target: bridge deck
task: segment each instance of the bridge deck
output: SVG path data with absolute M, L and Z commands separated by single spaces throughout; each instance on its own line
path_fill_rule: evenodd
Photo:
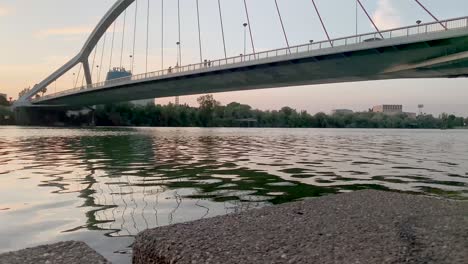
M 68 105 L 72 106 L 87 105 L 180 95 L 184 95 L 277 87 L 299 85 L 384 79 L 411 78 L 450 77 L 468 76 L 468 52 L 468 16 L 436 23 L 431 23 L 385 31 L 381 32 L 383 40 L 378 32 L 326 41 L 235 57 L 143 74 L 72 89 L 33 100 L 32 103 L 38 105 Z

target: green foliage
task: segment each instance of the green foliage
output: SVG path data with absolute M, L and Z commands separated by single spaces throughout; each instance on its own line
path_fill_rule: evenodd
M 10 103 L 5 97 L 1 96 L 0 97 L 0 106 L 10 106 Z
M 453 114 L 449 115 L 445 113 L 443 113 L 442 115 L 441 113 L 440 119 L 442 123 L 441 128 L 448 129 L 454 128 L 457 127 L 463 127 L 465 124 L 464 119 L 461 117 L 457 117 L 454 115 Z
M 196 100 L 199 104 L 198 112 L 199 118 L 199 120 L 204 127 L 209 126 L 214 126 L 214 121 L 216 117 L 216 113 L 220 105 L 220 103 L 215 100 L 212 95 L 208 94 L 200 97 Z
M 444 114 L 437 118 L 430 115 L 424 115 L 414 118 L 405 114 L 395 115 L 388 115 L 380 113 L 366 112 L 329 115 L 322 113 L 311 115 L 305 111 L 300 112 L 289 107 L 284 107 L 279 110 L 265 111 L 253 109 L 248 105 L 233 102 L 225 106 L 216 101 L 211 94 L 198 98 L 199 108 L 186 105 L 178 106 L 171 104 L 165 106 L 157 105 L 138 106 L 127 103 L 109 105 L 98 107 L 96 114 L 97 125 L 104 126 L 138 126 L 203 127 L 240 127 L 244 126 L 298 128 L 413 128 L 436 129 L 462 127 L 467 121 L 462 118 Z
M 0 125 L 13 125 L 14 123 L 14 117 L 13 112 L 6 107 L 0 106 Z M 0 98 L 2 98 L 1 95 Z
M 30 91 L 30 88 L 26 88 L 22 90 L 21 90 L 18 95 L 19 97 L 20 98 Z

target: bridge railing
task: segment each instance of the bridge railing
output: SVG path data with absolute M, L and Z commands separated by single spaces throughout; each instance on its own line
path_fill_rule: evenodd
M 80 91 L 93 90 L 116 85 L 121 85 L 146 79 L 150 79 L 170 75 L 187 72 L 193 72 L 248 62 L 256 61 L 302 53 L 312 52 L 318 50 L 334 48 L 342 46 L 358 45 L 359 44 L 390 39 L 420 35 L 437 32 L 468 27 L 468 17 L 462 17 L 442 21 L 426 23 L 422 24 L 363 34 L 328 40 L 272 50 L 264 51 L 253 54 L 249 54 L 227 58 L 211 61 L 205 61 L 201 63 L 193 64 L 156 71 L 106 81 L 89 85 L 78 87 L 49 95 L 31 101 L 38 101 L 73 93 Z

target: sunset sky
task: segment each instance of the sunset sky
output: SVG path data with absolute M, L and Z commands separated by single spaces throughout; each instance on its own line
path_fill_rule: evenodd
M 0 0 L 0 92 L 16 98 L 19 91 L 38 83 L 76 54 L 80 49 L 93 28 L 115 0 Z M 400 80 L 309 86 L 218 94 L 214 97 L 223 103 L 234 101 L 248 104 L 261 109 L 277 109 L 286 105 L 313 113 L 320 111 L 328 112 L 335 108 L 347 108 L 355 110 L 364 110 L 378 104 L 403 104 L 406 111 L 417 112 L 417 104 L 425 104 L 427 112 L 437 114 L 445 112 L 468 116 L 468 79 Z M 121 52 L 123 59 L 123 66 L 129 68 L 134 20 L 137 24 L 135 55 L 136 73 L 143 73 L 146 45 L 146 13 L 148 0 L 138 0 L 137 19 L 134 19 L 135 11 L 134 6 L 129 7 L 125 27 L 126 37 L 122 48 L 123 17 L 116 22 L 114 59 L 110 57 L 109 52 L 102 54 L 105 59 L 100 59 L 99 45 L 97 55 L 104 69 L 119 66 Z M 317 41 L 326 39 L 310 0 L 278 0 L 291 45 L 303 44 L 312 39 Z M 253 36 L 257 51 L 286 47 L 273 0 L 248 0 Z M 413 0 L 362 0 L 381 29 L 385 29 L 413 24 L 418 20 L 428 22 L 433 21 Z M 316 0 L 332 39 L 355 34 L 355 0 Z M 217 4 L 217 0 L 200 0 L 202 45 L 203 57 L 209 59 L 223 58 L 223 53 Z M 233 56 L 243 53 L 244 34 L 242 25 L 246 20 L 242 0 L 222 0 L 228 55 Z M 198 39 L 195 0 L 181 0 L 181 24 L 182 62 L 187 64 L 199 61 Z M 161 69 L 161 0 L 150 0 L 149 69 L 153 71 Z M 177 0 L 166 0 L 164 12 L 165 67 L 176 64 L 177 19 Z M 468 0 L 421 0 L 438 18 L 443 19 L 468 16 Z M 53 89 L 57 91 L 72 88 L 74 83 L 73 73 L 77 73 L 79 69 L 73 69 L 54 84 Z M 358 21 L 358 32 L 365 33 L 373 30 L 363 12 L 359 10 Z M 196 104 L 195 96 L 181 97 L 181 103 Z M 157 103 L 166 103 L 174 98 L 157 99 Z M 106 48 L 110 45 L 112 26 L 108 34 Z M 97 79 L 97 69 L 92 78 Z M 104 71 L 100 76 L 106 76 Z

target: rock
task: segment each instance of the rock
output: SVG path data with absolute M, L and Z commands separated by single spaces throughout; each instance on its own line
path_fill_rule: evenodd
M 138 234 L 133 247 L 135 264 L 154 263 L 329 263 L 468 263 L 468 203 L 414 195 L 366 190 L 351 193 L 328 196 L 250 211 L 148 230 Z
M 89 264 L 104 264 L 111 263 L 84 243 L 82 242 L 70 241 L 68 242 L 62 242 L 54 244 L 41 246 L 8 253 L 0 254 L 0 264 L 65 264 L 80 264 L 84 263 Z

